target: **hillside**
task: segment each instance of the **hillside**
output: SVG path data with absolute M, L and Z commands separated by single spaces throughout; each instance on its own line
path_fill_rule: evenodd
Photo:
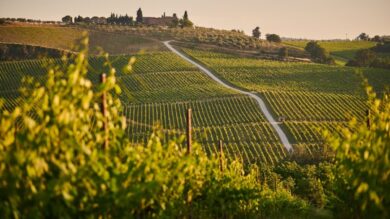
M 0 42 L 7 43 L 14 43 L 40 46 L 66 50 L 73 50 L 77 40 L 82 37 L 84 32 L 88 33 L 90 40 L 90 50 L 94 55 L 99 53 L 99 47 L 103 48 L 103 50 L 113 55 L 124 54 L 133 54 L 141 50 L 152 51 L 158 51 L 164 49 L 160 43 L 146 37 L 139 37 L 135 35 L 129 35 L 110 33 L 106 32 L 89 30 L 81 28 L 61 26 L 47 26 L 49 25 L 35 26 L 30 25 L 20 26 L 9 25 L 7 26 L 0 26 Z
M 66 50 L 72 50 L 76 41 L 82 36 L 83 32 L 87 32 L 90 39 L 90 51 L 94 54 L 99 54 L 99 46 L 112 55 L 127 54 L 133 54 L 141 50 L 148 51 L 160 51 L 166 49 L 160 42 L 166 40 L 176 40 L 185 43 L 194 44 L 203 47 L 211 47 L 219 49 L 229 50 L 234 53 L 243 53 L 243 55 L 258 56 L 277 56 L 280 48 L 286 46 L 278 43 L 272 43 L 265 41 L 256 39 L 238 31 L 231 31 L 200 27 L 192 28 L 173 28 L 151 27 L 136 27 L 113 25 L 91 25 L 87 26 L 81 25 L 59 26 L 51 25 L 38 25 L 25 24 L 21 25 L 4 25 L 0 26 L 0 42 L 5 43 L 15 43 L 40 46 Z M 298 49 L 290 47 L 289 56 L 304 57 L 308 57 L 305 53 Z
M 151 31 L 136 30 L 89 30 L 90 42 L 116 54 L 131 53 L 145 45 L 149 46 L 147 52 L 128 55 L 95 56 L 88 57 L 84 53 L 76 54 L 77 60 L 56 59 L 50 58 L 0 62 L 0 99 L 5 98 L 5 103 L 0 102 L 2 119 L 0 160 L 7 164 L 0 172 L 3 180 L 0 186 L 7 196 L 0 204 L 0 209 L 8 209 L 8 196 L 18 198 L 27 193 L 29 197 L 18 202 L 22 209 L 34 209 L 37 215 L 59 215 L 46 209 L 76 209 L 66 214 L 75 217 L 81 210 L 87 215 L 100 215 L 96 208 L 109 212 L 115 209 L 112 216 L 137 217 L 190 216 L 194 218 L 223 218 L 227 215 L 255 218 L 277 218 L 289 216 L 295 218 L 331 218 L 341 211 L 349 216 L 351 201 L 343 195 L 355 196 L 338 181 L 347 179 L 351 186 L 355 179 L 335 166 L 332 159 L 341 159 L 331 155 L 329 141 L 322 133 L 326 130 L 340 144 L 342 134 L 355 135 L 355 128 L 349 128 L 348 123 L 353 116 L 362 125 L 363 139 L 366 135 L 366 110 L 370 107 L 355 68 L 302 62 L 295 60 L 283 61 L 259 59 L 262 55 L 249 53 L 257 50 L 245 47 L 247 40 L 240 43 L 245 46 L 239 50 L 235 40 L 228 43 L 225 49 L 218 48 L 214 41 L 193 43 L 181 30 L 173 33 L 181 43 L 174 44 L 177 49 L 206 68 L 224 82 L 218 83 L 186 60 L 162 47 L 158 40 L 174 37 Z M 21 35 L 14 40 L 65 49 L 73 48 L 54 38 L 71 27 L 51 27 L 55 29 L 17 27 L 5 38 L 12 38 L 12 34 Z M 371 68 L 359 68 L 381 97 L 390 83 L 390 70 Z M 222 85 L 224 83 L 262 98 L 278 122 L 271 122 L 254 99 Z M 186 148 L 186 111 L 192 108 L 192 151 Z M 280 126 L 292 144 L 293 151 L 287 151 L 274 124 Z M 38 81 L 45 87 L 20 89 L 22 81 Z M 378 150 L 386 144 L 380 134 L 378 141 L 373 137 L 374 146 L 366 149 Z M 26 185 L 20 182 L 30 181 L 23 189 L 8 189 L 19 173 L 26 177 L 17 178 L 16 186 Z M 82 34 L 80 29 L 72 29 L 75 35 L 66 35 L 63 39 L 70 43 Z M 102 72 L 109 72 L 107 82 L 101 85 L 100 76 Z M 372 127 L 382 134 L 388 125 Z M 27 204 L 31 200 L 42 200 L 45 205 Z M 102 103 L 106 98 L 108 112 L 105 116 Z M 42 42 L 38 32 L 52 39 Z M 136 60 L 128 73 L 128 66 L 132 57 Z M 378 181 L 383 188 L 387 181 L 381 177 Z M 50 190 L 52 185 L 58 186 L 60 193 Z M 216 31 L 215 35 L 210 35 L 205 39 L 210 40 L 222 32 Z M 274 49 L 279 47 L 272 45 L 259 48 Z M 47 75 L 48 67 L 58 66 Z M 7 166 L 20 167 L 17 172 Z M 90 47 L 94 55 L 99 51 Z M 104 98 L 101 91 L 108 93 Z M 19 106 L 18 110 L 8 113 Z
M 375 46 L 377 42 L 367 41 L 318 41 L 319 45 L 326 49 L 339 63 L 344 64 L 349 60 L 353 59 L 355 54 L 358 50 L 371 48 Z M 309 41 L 305 41 L 304 40 L 300 41 L 284 41 L 283 44 L 290 46 L 296 47 L 297 48 L 304 49 L 306 45 Z
M 346 125 L 353 116 L 363 121 L 367 107 L 365 103 L 366 99 L 361 86 L 361 80 L 353 68 L 306 63 L 291 63 L 243 58 L 235 56 L 196 50 L 184 49 L 185 52 L 198 60 L 206 66 L 212 69 L 222 79 L 238 87 L 257 93 L 265 99 L 277 118 L 285 117 L 284 127 L 296 147 L 303 147 L 309 151 L 323 147 L 324 139 L 321 134 L 325 129 L 333 133 L 337 132 L 337 127 Z M 379 93 L 383 91 L 390 85 L 390 71 L 378 69 L 364 69 L 363 74 Z
M 145 143 L 157 122 L 164 128 L 166 136 L 181 134 L 185 133 L 185 115 L 187 107 L 194 110 L 194 135 L 208 153 L 215 151 L 219 139 L 226 143 L 226 152 L 231 158 L 237 156 L 248 162 L 256 162 L 275 163 L 285 158 L 287 153 L 281 144 L 275 132 L 268 123 L 252 99 L 226 89 L 213 81 L 194 67 L 170 52 L 154 52 L 136 56 L 136 62 L 131 74 L 122 73 L 122 66 L 126 64 L 130 56 L 111 56 L 113 66 L 117 68 L 118 80 L 123 92 L 120 96 L 128 122 L 128 135 L 133 143 Z M 360 87 L 361 81 L 352 68 L 306 63 L 292 63 L 276 61 L 269 61 L 250 58 L 242 58 L 229 54 L 202 51 L 183 48 L 184 51 L 215 71 L 220 78 L 238 87 L 255 92 L 265 99 L 276 118 L 285 117 L 285 121 L 282 125 L 295 147 L 304 148 L 309 151 L 321 148 L 323 143 L 322 130 L 329 129 L 335 132 L 338 125 L 346 125 L 352 115 L 363 120 L 366 111 L 365 98 Z M 32 61 L 6 62 L 0 63 L 0 84 L 2 85 L 1 96 L 7 99 L 10 107 L 16 105 L 14 101 L 22 76 L 30 75 L 39 80 L 43 80 L 45 60 L 30 60 Z M 389 71 L 377 69 L 364 69 L 364 74 L 380 93 L 390 83 Z M 95 72 L 100 72 L 102 58 L 91 58 L 89 68 L 91 72 L 89 76 L 96 84 L 99 80 Z

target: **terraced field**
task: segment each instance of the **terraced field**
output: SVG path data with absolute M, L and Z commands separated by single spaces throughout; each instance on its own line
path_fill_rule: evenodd
M 353 68 L 305 63 L 293 63 L 240 58 L 232 56 L 189 49 L 182 49 L 188 54 L 197 59 L 205 65 L 214 70 L 219 77 L 235 86 L 256 92 L 266 100 L 276 117 L 285 117 L 284 127 L 290 134 L 290 136 L 295 143 L 307 147 L 320 147 L 323 141 L 321 133 L 325 128 L 335 132 L 337 126 L 344 126 L 353 116 L 363 121 L 367 109 L 361 83 L 360 77 L 355 73 Z M 378 69 L 363 69 L 364 75 L 378 92 L 384 91 L 385 87 L 390 85 L 390 71 Z
M 185 132 L 185 116 L 187 108 L 193 108 L 193 126 L 195 139 L 200 142 L 207 152 L 211 153 L 215 151 L 217 142 L 223 140 L 226 146 L 225 150 L 229 157 L 237 157 L 248 162 L 263 161 L 261 162 L 275 163 L 288 155 L 271 126 L 265 120 L 254 100 L 226 89 L 210 79 L 191 65 L 185 62 L 171 52 L 159 52 L 136 55 L 137 61 L 131 74 L 126 74 L 121 71 L 122 67 L 128 62 L 129 56 L 111 56 L 113 66 L 117 68 L 117 76 L 123 92 L 120 97 L 124 106 L 124 110 L 128 123 L 127 133 L 133 143 L 144 143 L 148 138 L 156 123 L 160 123 L 166 136 L 177 136 Z M 31 61 L 7 62 L 0 63 L 0 96 L 7 99 L 7 107 L 11 108 L 19 103 L 15 100 L 22 76 L 29 75 L 40 81 L 45 81 L 45 66 L 52 62 L 61 65 L 61 60 L 29 60 Z M 90 58 L 90 79 L 97 84 L 103 60 L 99 58 Z

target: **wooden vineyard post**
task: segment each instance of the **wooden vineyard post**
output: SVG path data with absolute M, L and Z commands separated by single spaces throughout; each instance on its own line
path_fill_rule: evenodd
M 223 166 L 223 142 L 221 139 L 219 142 L 219 153 L 220 167 L 220 171 L 222 172 L 224 171 Z
M 371 125 L 370 120 L 370 111 L 368 108 L 366 111 L 367 126 L 367 127 L 369 130 Z
M 277 179 L 275 175 L 274 177 L 274 190 L 276 193 L 277 189 Z
M 108 148 L 109 142 L 108 129 L 107 112 L 107 99 L 106 92 L 103 92 L 102 96 L 101 109 L 103 116 L 104 121 L 103 121 L 104 139 L 104 143 L 103 148 L 106 149 Z M 101 82 L 102 84 L 106 82 L 106 75 L 104 72 L 101 76 Z
M 16 148 L 18 148 L 18 141 L 17 136 L 19 129 L 18 131 L 19 127 L 19 126 L 17 122 L 18 122 L 16 118 L 14 133 L 14 137 L 15 143 Z
M 190 107 L 187 111 L 187 127 L 186 131 L 187 143 L 187 153 L 190 154 L 191 154 L 192 142 L 192 120 L 191 122 L 192 116 L 192 111 Z

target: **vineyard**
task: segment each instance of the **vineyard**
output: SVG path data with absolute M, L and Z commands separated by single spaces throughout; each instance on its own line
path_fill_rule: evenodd
M 190 107 L 193 111 L 193 121 L 194 139 L 200 143 L 209 154 L 216 152 L 218 140 L 223 140 L 226 146 L 226 154 L 230 157 L 237 157 L 247 162 L 260 162 L 275 163 L 286 157 L 287 152 L 281 144 L 274 130 L 265 119 L 255 102 L 250 98 L 225 88 L 213 81 L 193 66 L 171 52 L 155 52 L 136 55 L 136 62 L 131 73 L 125 73 L 122 69 L 128 62 L 130 56 L 111 56 L 110 60 L 117 71 L 117 78 L 122 90 L 120 97 L 128 123 L 127 134 L 134 144 L 145 143 L 156 125 L 161 125 L 163 133 L 168 137 L 177 137 L 185 133 L 186 111 Z M 284 118 L 283 127 L 294 145 L 306 148 L 309 152 L 314 148 L 320 148 L 323 142 L 322 131 L 326 129 L 335 132 L 338 126 L 344 126 L 353 116 L 363 121 L 367 107 L 360 85 L 361 81 L 352 68 L 302 63 L 293 63 L 261 60 L 246 58 L 238 58 L 232 55 L 221 54 L 187 49 L 182 49 L 215 71 L 220 78 L 246 90 L 257 92 L 268 104 L 276 118 Z M 11 108 L 21 103 L 17 98 L 23 76 L 28 76 L 42 82 L 45 78 L 45 67 L 64 64 L 60 59 L 44 59 L 1 63 L 0 68 L 1 97 L 7 100 L 6 107 Z M 388 71 L 375 69 L 365 69 L 364 74 L 378 91 L 382 91 L 390 82 L 390 75 Z M 103 59 L 98 57 L 91 57 L 89 61 L 89 77 L 95 84 L 99 84 L 99 75 L 102 71 Z
M 254 100 L 246 96 L 236 93 L 221 86 L 171 52 L 155 52 L 136 56 L 136 62 L 131 73 L 125 73 L 122 69 L 128 62 L 130 56 L 114 56 L 110 58 L 113 66 L 117 69 L 117 79 L 123 92 L 119 97 L 122 102 L 128 125 L 127 133 L 131 141 L 135 144 L 142 144 L 147 141 L 155 125 L 160 124 L 163 132 L 166 136 L 177 137 L 185 132 L 186 111 L 190 107 L 193 111 L 193 123 L 194 139 L 200 143 L 208 153 L 215 153 L 217 149 L 217 144 L 221 139 L 225 144 L 225 153 L 231 158 L 235 157 L 248 162 L 260 162 L 275 163 L 286 157 L 287 152 L 280 142 L 272 127 L 267 123 Z M 30 76 L 39 81 L 43 81 L 45 77 L 45 66 L 62 65 L 62 61 L 58 59 L 48 59 L 46 60 L 34 60 L 0 63 L 0 81 L 1 87 L 0 94 L 7 102 L 6 107 L 11 108 L 20 103 L 17 99 L 19 86 L 23 76 Z M 89 77 L 95 84 L 99 83 L 99 75 L 102 71 L 103 58 L 93 57 L 89 61 Z
M 337 127 L 344 126 L 353 116 L 360 121 L 364 120 L 367 108 L 361 85 L 361 78 L 352 68 L 305 63 L 293 63 L 240 58 L 227 55 L 187 49 L 182 49 L 188 54 L 194 57 L 214 71 L 219 77 L 237 86 L 257 93 L 265 99 L 277 118 L 284 117 L 284 127 L 296 145 L 302 145 L 310 151 L 313 147 L 317 148 L 323 144 L 322 131 L 327 130 L 337 133 Z M 375 69 L 364 69 L 364 75 L 379 93 L 390 84 L 390 71 Z

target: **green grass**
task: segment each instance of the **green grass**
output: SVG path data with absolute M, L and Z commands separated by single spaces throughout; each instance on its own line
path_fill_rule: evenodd
M 293 142 L 297 144 L 312 145 L 320 146 L 323 141 L 321 133 L 324 127 L 329 127 L 334 131 L 336 126 L 343 125 L 353 117 L 363 120 L 366 108 L 364 92 L 361 86 L 361 80 L 353 68 L 306 63 L 298 63 L 271 61 L 246 58 L 231 57 L 221 54 L 207 52 L 196 50 L 184 49 L 185 52 L 194 57 L 216 72 L 220 78 L 244 89 L 257 92 L 260 96 L 264 97 L 271 109 L 277 117 L 282 116 L 286 117 L 287 122 L 285 127 L 289 132 Z M 371 69 L 363 69 L 364 75 L 378 92 L 384 91 L 385 87 L 390 85 L 390 70 Z
M 333 55 L 340 64 L 345 64 L 345 62 L 349 60 L 354 58 L 355 54 L 358 50 L 371 48 L 375 46 L 377 42 L 363 41 L 318 41 L 319 45 L 320 45 Z M 283 43 L 286 45 L 293 46 L 299 48 L 304 49 L 306 45 L 309 41 L 284 41 Z

